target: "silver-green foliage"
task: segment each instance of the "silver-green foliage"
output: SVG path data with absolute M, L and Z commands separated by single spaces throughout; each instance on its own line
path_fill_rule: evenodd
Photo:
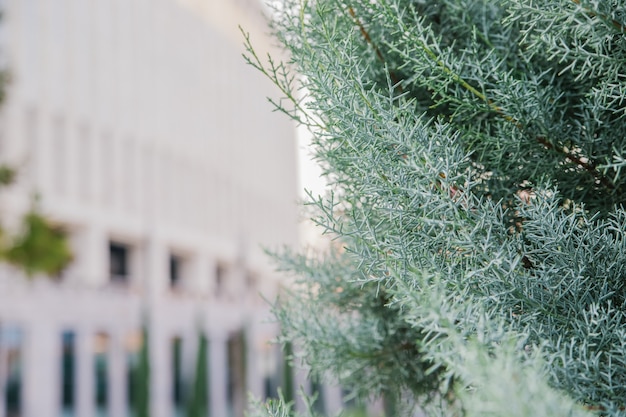
M 248 61 L 275 82 L 287 101 L 276 102 L 277 108 L 308 127 L 313 135 L 316 156 L 324 170 L 333 192 L 309 202 L 319 210 L 315 221 L 335 238 L 337 249 L 324 258 L 287 253 L 279 256 L 282 266 L 298 275 L 298 284 L 277 312 L 287 339 L 295 341 L 313 373 L 327 372 L 363 397 L 383 396 L 399 416 L 419 404 L 433 415 L 503 416 L 624 415 L 626 404 L 626 236 L 626 177 L 620 173 L 626 159 L 626 4 L 622 1 L 552 0 L 329 0 L 307 1 L 284 0 L 275 5 L 274 31 L 291 56 L 288 63 L 260 59 L 248 42 Z

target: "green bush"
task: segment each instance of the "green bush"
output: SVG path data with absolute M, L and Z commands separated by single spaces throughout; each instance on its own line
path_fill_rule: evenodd
M 625 415 L 626 401 L 626 238 L 626 177 L 620 174 L 626 160 L 626 3 L 579 0 L 405 0 L 301 1 L 285 0 L 276 4 L 273 29 L 290 56 L 288 63 L 260 59 L 247 39 L 248 61 L 272 80 L 283 95 L 275 106 L 311 131 L 316 156 L 330 185 L 328 195 L 310 198 L 309 204 L 317 208 L 316 223 L 333 238 L 333 249 L 327 255 L 278 253 L 281 268 L 293 272 L 298 283 L 276 311 L 286 340 L 294 342 L 312 372 L 329 376 L 362 398 L 383 397 L 392 415 L 410 415 L 422 407 L 429 415 L 506 416 Z

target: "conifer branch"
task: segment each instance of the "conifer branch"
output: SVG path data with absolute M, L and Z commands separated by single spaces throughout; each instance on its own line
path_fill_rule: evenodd
M 592 10 L 588 8 L 584 8 L 587 14 L 592 17 L 599 17 L 602 21 L 609 22 L 612 27 L 623 33 L 626 33 L 626 26 L 616 20 L 609 17 L 601 15 Z M 581 0 L 572 0 L 576 5 L 581 5 Z
M 523 129 L 523 123 L 512 116 L 505 114 L 502 108 L 489 99 L 470 84 L 459 74 L 455 72 L 450 68 L 426 45 L 422 42 L 418 43 L 427 56 L 446 74 L 456 83 L 480 100 L 484 102 L 497 114 L 505 120 L 512 123 L 519 128 Z M 547 149 L 555 150 L 560 153 L 568 160 L 580 167 L 594 177 L 596 181 L 608 189 L 612 191 L 615 187 L 611 180 L 603 174 L 589 158 L 577 155 L 551 143 L 545 136 L 537 136 L 536 141 Z M 384 56 L 379 48 L 372 39 L 369 33 L 356 15 L 355 11 L 352 7 L 348 7 L 348 12 L 355 22 L 366 43 L 371 46 L 380 62 L 387 66 Z M 401 88 L 400 81 L 397 77 L 392 69 L 389 69 L 389 75 L 395 85 Z M 578 4 L 580 0 L 571 0 Z
M 353 7 L 349 6 L 348 11 L 349 14 L 353 19 L 355 23 L 358 27 L 361 34 L 366 42 L 374 51 L 378 59 L 383 65 L 387 66 L 384 56 L 378 46 L 374 43 L 365 27 L 356 15 Z M 395 88 L 402 92 L 402 87 L 400 81 L 392 69 L 388 68 L 389 76 L 393 83 Z
M 576 165 L 582 168 L 589 173 L 601 184 L 609 190 L 613 190 L 615 187 L 611 180 L 601 173 L 598 169 L 595 163 L 584 161 L 588 158 L 582 156 L 578 156 L 561 148 L 556 147 L 543 136 L 538 136 L 537 141 L 548 149 L 553 149 L 563 154 L 566 158 Z

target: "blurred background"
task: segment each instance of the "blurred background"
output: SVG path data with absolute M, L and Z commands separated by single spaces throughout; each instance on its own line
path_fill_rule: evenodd
M 342 404 L 341 389 L 322 385 L 293 370 L 277 346 L 269 343 L 280 331 L 269 319 L 268 303 L 280 290 L 282 281 L 262 249 L 303 244 L 299 213 L 298 149 L 295 126 L 285 117 L 273 112 L 265 97 L 276 95 L 272 85 L 241 59 L 243 38 L 237 25 L 249 32 L 260 54 L 274 50 L 260 0 L 1 0 L 0 51 L 4 99 L 0 107 L 0 239 L 0 417 L 104 417 L 243 416 L 248 391 L 260 398 L 276 397 L 279 386 L 290 397 L 298 385 L 320 393 L 316 408 L 330 413 Z

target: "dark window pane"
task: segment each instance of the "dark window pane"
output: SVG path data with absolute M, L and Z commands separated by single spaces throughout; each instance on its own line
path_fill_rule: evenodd
M 0 386 L 4 385 L 4 393 L 2 393 L 4 398 L 6 413 L 8 417 L 21 417 L 22 377 L 22 332 L 17 326 L 8 326 L 0 326 L 0 358 L 3 362 L 3 371 L 5 380 L 0 382 Z
M 126 343 L 127 355 L 127 379 L 126 383 L 127 395 L 127 417 L 134 417 L 141 413 L 145 406 L 148 399 L 149 375 L 149 350 L 147 332 L 144 328 L 144 330 L 138 330 L 128 335 Z
M 215 296 L 218 297 L 220 296 L 223 290 L 225 270 L 225 268 L 222 264 L 218 263 L 216 266 L 215 273 Z
M 182 338 L 177 337 L 172 340 L 172 398 L 175 410 L 177 411 L 182 409 L 184 405 L 183 391 L 182 360 Z
M 227 403 L 229 415 L 234 416 L 243 415 L 246 399 L 246 382 L 245 378 L 246 374 L 245 341 L 245 335 L 243 329 L 231 335 L 227 343 L 228 353 L 228 366 Z
M 96 410 L 97 416 L 106 416 L 108 408 L 109 383 L 108 374 L 108 361 L 109 339 L 108 335 L 105 333 L 97 333 L 94 342 L 95 347 L 94 356 L 94 374 L 95 384 L 94 388 Z
M 71 331 L 64 331 L 61 336 L 62 349 L 61 362 L 61 403 L 64 416 L 74 416 L 75 400 L 75 369 L 76 364 L 75 351 L 75 333 Z
M 181 279 L 182 260 L 179 256 L 171 255 L 169 265 L 169 273 L 170 283 L 171 287 L 176 287 L 180 283 Z
M 129 274 L 129 250 L 127 246 L 122 244 L 111 242 L 109 246 L 109 266 L 110 276 L 112 281 L 125 282 L 127 281 Z
M 326 411 L 324 394 L 323 390 L 323 386 L 317 376 L 313 376 L 311 379 L 311 390 L 312 394 L 317 396 L 315 401 L 313 405 L 313 409 L 320 414 L 325 415 Z

